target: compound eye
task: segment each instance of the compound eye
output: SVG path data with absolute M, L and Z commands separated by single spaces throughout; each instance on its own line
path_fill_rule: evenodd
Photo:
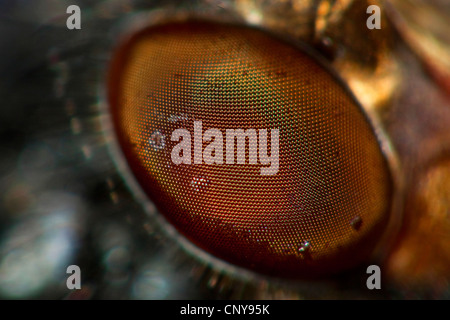
M 372 126 L 359 106 L 340 81 L 301 49 L 259 30 L 246 27 L 197 21 L 190 21 L 153 26 L 134 35 L 118 49 L 112 63 L 109 84 L 109 98 L 116 135 L 129 167 L 145 192 L 169 223 L 194 244 L 221 259 L 257 272 L 284 277 L 308 277 L 337 272 L 354 266 L 366 259 L 380 239 L 389 222 L 392 192 L 390 173 Z

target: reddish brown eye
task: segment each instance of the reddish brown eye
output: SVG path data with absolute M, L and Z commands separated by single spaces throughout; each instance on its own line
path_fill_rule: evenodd
M 168 221 L 197 246 L 226 261 L 255 271 L 277 276 L 306 277 L 342 270 L 360 263 L 371 253 L 388 224 L 391 204 L 392 183 L 388 167 L 370 123 L 350 94 L 328 71 L 300 49 L 263 32 L 252 28 L 204 22 L 185 22 L 156 26 L 140 32 L 119 49 L 113 61 L 109 87 L 110 104 L 117 136 L 130 168 L 144 190 Z

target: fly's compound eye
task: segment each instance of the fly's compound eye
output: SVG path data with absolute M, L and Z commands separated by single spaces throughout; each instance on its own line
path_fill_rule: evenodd
M 301 49 L 259 30 L 241 26 L 192 21 L 154 26 L 138 33 L 118 49 L 113 61 L 109 81 L 109 98 L 116 135 L 129 166 L 144 191 L 166 219 L 191 242 L 213 255 L 231 263 L 258 272 L 276 276 L 307 277 L 336 272 L 356 265 L 368 257 L 387 227 L 391 213 L 392 183 L 390 172 L 371 124 L 348 90 L 325 68 Z

